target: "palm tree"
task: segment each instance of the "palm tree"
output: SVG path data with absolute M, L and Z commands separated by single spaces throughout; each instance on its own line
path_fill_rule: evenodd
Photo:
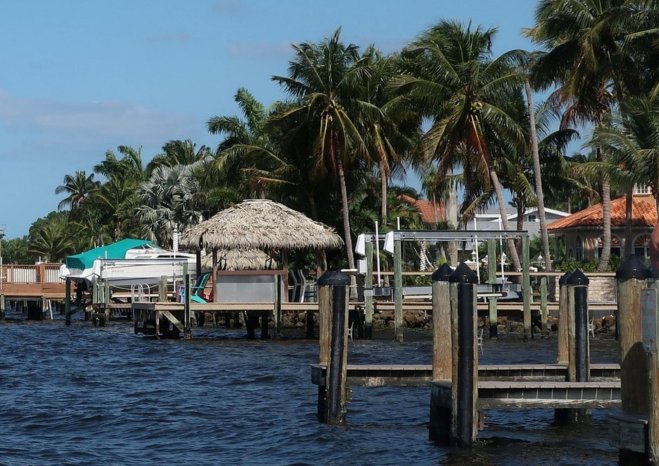
M 79 208 L 89 197 L 94 190 L 98 187 L 99 183 L 94 180 L 94 174 L 87 175 L 84 170 L 78 170 L 73 175 L 65 175 L 62 185 L 57 186 L 55 190 L 56 194 L 66 193 L 67 197 L 60 201 L 58 205 L 58 211 L 68 207 L 73 211 Z
M 522 79 L 513 66 L 518 52 L 509 52 L 492 59 L 492 43 L 496 30 L 466 27 L 454 21 L 441 21 L 418 39 L 404 51 L 405 66 L 409 73 L 393 81 L 395 90 L 424 116 L 432 118 L 432 126 L 423 137 L 421 148 L 430 159 L 438 162 L 438 176 L 445 176 L 457 167 L 461 167 L 466 192 L 489 191 L 491 185 L 496 196 L 504 229 L 510 230 L 503 191 L 494 159 L 497 155 L 493 150 L 498 139 L 523 144 L 524 135 L 520 126 L 511 115 L 513 106 L 521 102 Z M 516 269 L 520 271 L 521 265 L 513 241 L 509 240 L 510 254 Z
M 266 123 L 270 113 L 247 89 L 241 88 L 235 94 L 234 99 L 242 111 L 242 118 L 235 116 L 215 116 L 210 119 L 207 124 L 210 133 L 224 135 L 225 137 L 216 149 L 216 166 L 224 182 L 235 188 L 240 194 L 240 198 L 253 197 L 264 197 L 265 193 L 249 179 L 245 170 L 254 168 L 267 171 L 271 168 L 272 144 L 265 128 Z
M 590 143 L 591 147 L 601 147 L 609 156 L 609 163 L 600 167 L 592 166 L 594 173 L 605 171 L 610 178 L 617 181 L 629 194 L 634 185 L 646 186 L 650 188 L 659 209 L 659 99 L 635 98 L 624 101 L 622 111 L 614 114 L 612 119 L 596 128 L 592 139 Z M 631 218 L 628 219 L 624 254 L 628 255 L 632 253 Z M 631 206 L 627 205 L 627 213 L 631 216 Z M 630 204 L 632 197 L 628 194 L 627 200 Z
M 202 145 L 198 150 L 195 143 L 188 139 L 184 141 L 180 140 L 172 140 L 163 145 L 163 153 L 155 155 L 147 166 L 146 172 L 150 173 L 158 166 L 163 166 L 188 165 L 213 156 L 208 146 Z
M 192 174 L 195 165 L 176 165 L 172 167 L 160 166 L 154 169 L 150 179 L 140 187 L 139 194 L 142 204 L 137 210 L 139 218 L 147 234 L 161 245 L 169 244 L 174 231 L 183 231 L 187 228 L 199 222 L 202 216 L 201 212 L 195 205 L 196 195 L 201 186 Z
M 404 161 L 411 162 L 414 166 L 418 166 L 420 161 L 413 158 L 414 152 L 410 150 L 420 135 L 420 119 L 417 113 L 389 105 L 391 97 L 387 91 L 388 82 L 398 73 L 398 57 L 393 56 L 385 57 L 376 49 L 372 46 L 365 51 L 363 58 L 370 70 L 361 83 L 361 100 L 370 104 L 358 120 L 360 130 L 370 158 L 377 164 L 380 180 L 380 220 L 384 226 L 387 222 L 388 213 L 387 202 L 387 190 L 389 181 L 397 173 L 404 173 Z
M 289 76 L 272 76 L 273 80 L 281 85 L 293 97 L 298 100 L 289 108 L 272 118 L 276 120 L 291 120 L 304 121 L 308 130 L 312 131 L 313 151 L 316 172 L 320 174 L 328 172 L 334 175 L 338 182 L 341 202 L 344 234 L 349 268 L 354 268 L 354 259 L 350 225 L 346 171 L 351 162 L 348 157 L 367 153 L 364 142 L 358 130 L 358 123 L 353 119 L 367 104 L 357 98 L 357 82 L 369 71 L 360 60 L 358 48 L 355 44 L 346 45 L 340 42 L 340 28 L 331 37 L 318 44 L 306 43 L 294 45 L 295 57 L 289 64 Z
M 637 93 L 640 89 L 637 76 L 647 63 L 644 59 L 638 59 L 638 52 L 629 46 L 636 34 L 647 30 L 648 17 L 656 19 L 657 2 L 641 2 L 629 0 L 542 0 L 537 6 L 535 15 L 536 25 L 527 32 L 533 41 L 546 48 L 549 52 L 539 57 L 535 67 L 535 82 L 541 89 L 554 85 L 560 86 L 552 98 L 557 107 L 567 108 L 563 118 L 564 123 L 574 122 L 578 123 L 591 122 L 597 125 L 604 121 L 610 113 L 615 102 L 621 102 L 626 95 Z M 603 213 L 603 249 L 598 268 L 599 272 L 607 269 L 610 255 L 611 229 L 610 180 L 605 175 L 601 183 L 601 193 Z M 605 161 L 606 155 L 597 147 L 596 152 L 600 161 Z
M 72 237 L 68 229 L 67 217 L 61 213 L 51 212 L 47 217 L 40 219 L 32 225 L 29 232 L 28 247 L 28 252 L 46 262 L 63 260 L 68 255 L 73 253 L 73 246 Z

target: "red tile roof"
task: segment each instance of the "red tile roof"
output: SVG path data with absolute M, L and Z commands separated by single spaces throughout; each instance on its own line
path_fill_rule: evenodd
M 438 203 L 423 199 L 416 199 L 407 195 L 401 195 L 399 198 L 405 202 L 415 207 L 419 211 L 423 224 L 434 224 L 445 220 L 446 216 L 444 203 L 440 202 Z
M 585 227 L 596 228 L 603 226 L 601 203 L 592 206 L 562 219 L 557 220 L 548 225 L 548 229 L 553 231 L 571 228 Z M 658 220 L 655 200 L 652 195 L 634 195 L 632 206 L 632 225 L 642 227 L 654 227 Z M 611 226 L 624 227 L 625 223 L 625 196 L 611 200 Z

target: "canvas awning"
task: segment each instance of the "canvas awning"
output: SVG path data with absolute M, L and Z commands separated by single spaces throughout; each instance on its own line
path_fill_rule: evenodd
M 66 266 L 69 270 L 73 269 L 84 270 L 92 267 L 95 259 L 124 259 L 127 251 L 139 247 L 152 243 L 151 241 L 136 239 L 125 239 L 111 244 L 94 248 L 85 252 L 66 257 Z

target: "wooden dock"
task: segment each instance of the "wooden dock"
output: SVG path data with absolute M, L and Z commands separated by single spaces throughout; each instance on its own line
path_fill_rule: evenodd
M 63 281 L 59 279 L 59 270 L 60 264 L 53 264 L 41 263 L 30 265 L 15 265 L 13 264 L 3 265 L 0 270 L 0 293 L 6 300 L 39 300 L 44 299 L 63 300 L 65 296 L 65 285 Z
M 429 386 L 432 382 L 432 365 L 379 364 L 365 365 L 347 364 L 347 379 L 348 385 L 370 387 L 395 386 Z M 523 382 L 538 382 L 557 383 L 566 381 L 568 373 L 568 366 L 557 364 L 503 364 L 501 365 L 479 365 L 479 380 L 488 381 Z M 590 364 L 590 379 L 599 382 L 619 382 L 620 376 L 620 364 Z M 325 386 L 326 365 L 314 364 L 311 368 L 311 380 L 314 385 Z

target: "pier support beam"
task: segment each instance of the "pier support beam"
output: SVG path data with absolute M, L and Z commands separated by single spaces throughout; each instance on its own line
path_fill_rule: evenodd
M 568 359 L 568 381 L 587 382 L 589 378 L 589 366 L 588 317 L 587 296 L 589 280 L 581 270 L 577 269 L 569 275 L 566 281 L 568 297 L 568 335 L 569 343 L 568 348 L 569 352 Z M 581 409 L 555 409 L 555 419 L 558 424 L 568 424 L 590 422 L 590 410 L 579 408 Z
M 493 289 L 490 291 L 495 291 L 494 286 L 497 284 L 496 269 L 496 260 L 493 259 L 496 257 L 496 241 L 493 237 L 487 240 L 488 252 L 488 284 L 492 285 Z M 489 296 L 488 299 L 489 323 L 489 338 L 498 338 L 498 321 L 497 296 Z
M 452 357 L 451 380 L 442 380 L 433 383 L 442 384 L 447 389 L 432 392 L 429 435 L 430 439 L 443 445 L 447 444 L 460 447 L 471 447 L 476 439 L 478 430 L 478 414 L 477 410 L 478 394 L 478 356 L 476 336 L 477 325 L 475 284 L 477 280 L 476 274 L 465 264 L 461 263 L 451 275 L 449 279 L 451 284 L 451 300 L 455 302 L 455 306 L 451 306 L 452 321 L 451 351 Z M 447 397 L 450 392 L 450 401 Z
M 452 329 L 450 287 L 449 280 L 453 271 L 449 265 L 445 263 L 432 274 L 432 306 L 433 338 L 433 380 L 451 380 L 452 374 Z
M 365 314 L 365 319 L 364 338 L 369 339 L 373 339 L 373 316 L 374 312 L 373 295 L 373 243 L 369 241 L 365 243 L 365 248 L 367 269 L 365 277 L 364 290 Z
M 65 316 L 65 325 L 70 326 L 71 324 L 71 280 L 67 278 L 65 281 L 65 296 L 64 300 Z
M 400 342 L 404 342 L 403 315 L 403 295 L 402 272 L 402 245 L 401 240 L 394 240 L 394 300 L 395 308 L 394 312 L 395 330 L 395 341 Z
M 567 284 L 571 272 L 568 272 L 559 278 L 559 318 L 558 337 L 557 360 L 557 364 L 569 364 L 569 322 L 570 318 L 568 289 Z
M 646 278 L 650 272 L 638 257 L 630 256 L 616 272 L 618 291 L 618 318 L 616 325 L 618 329 L 621 367 L 621 399 L 623 416 L 611 416 L 612 432 L 618 432 L 611 441 L 619 446 L 619 464 L 624 465 L 648 464 L 648 460 L 654 456 L 656 465 L 657 453 L 657 441 L 653 443 L 648 433 L 656 434 L 657 429 L 652 427 L 651 416 L 653 405 L 653 396 L 656 401 L 656 347 L 652 358 L 652 349 L 644 347 L 644 336 L 652 338 L 652 333 L 656 334 L 657 282 L 655 278 L 650 277 L 646 283 Z M 633 428 L 636 432 L 634 441 L 629 443 L 629 432 Z M 647 313 L 647 322 L 644 322 L 644 306 Z M 655 327 L 644 329 L 644 324 Z M 648 421 L 647 425 L 640 420 Z
M 330 303 L 330 309 L 324 309 L 323 314 L 331 314 L 330 320 L 331 324 L 329 331 L 329 351 L 323 354 L 323 339 L 321 339 L 321 365 L 324 357 L 328 357 L 325 385 L 319 385 L 318 412 L 319 421 L 331 424 L 343 424 L 345 420 L 347 392 L 347 363 L 348 341 L 347 336 L 348 302 L 347 288 L 350 283 L 350 279 L 347 275 L 340 272 L 326 272 L 318 281 L 319 293 L 322 288 L 327 288 L 329 292 L 324 298 L 328 298 L 318 305 L 326 306 Z

